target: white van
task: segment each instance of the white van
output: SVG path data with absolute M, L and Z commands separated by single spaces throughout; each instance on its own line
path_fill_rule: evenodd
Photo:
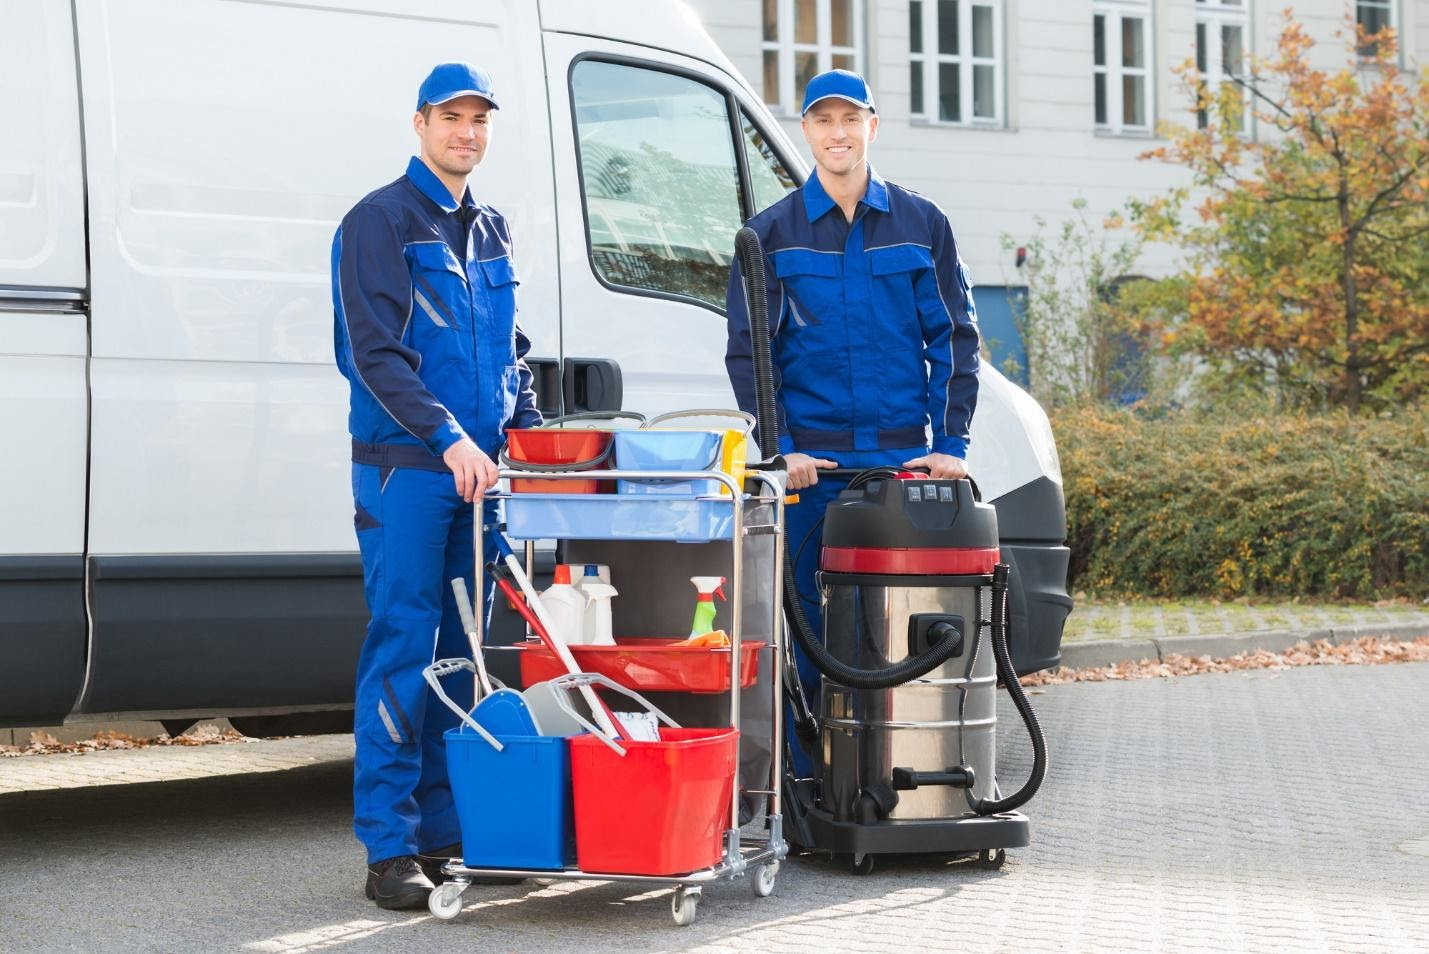
M 328 250 L 336 222 L 361 195 L 399 176 L 417 145 L 410 126 L 416 85 L 436 61 L 476 61 L 496 76 L 501 101 L 491 153 L 474 178 L 474 193 L 511 219 L 521 280 L 521 321 L 533 341 L 540 402 L 546 413 L 622 407 L 650 414 L 685 407 L 734 406 L 723 366 L 726 333 L 722 307 L 733 235 L 742 220 L 804 181 L 805 165 L 760 101 L 681 3 L 535 0 L 51 0 L 0 5 L 0 585 L 0 726 L 137 717 L 258 716 L 348 709 L 366 616 L 351 516 L 346 384 L 334 368 Z M 1013 616 L 1027 635 L 1018 662 L 1026 671 L 1054 664 L 1067 607 L 1061 479 L 1045 415 L 986 364 L 970 462 L 987 498 L 1000 501 L 1007 555 L 1017 564 Z

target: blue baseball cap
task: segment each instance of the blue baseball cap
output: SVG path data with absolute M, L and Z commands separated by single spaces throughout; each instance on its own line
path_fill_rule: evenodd
M 468 63 L 454 62 L 438 64 L 422 83 L 419 92 L 416 110 L 420 111 L 425 105 L 438 105 L 462 96 L 474 95 L 488 101 L 493 109 L 500 108 L 493 94 L 493 82 L 490 74 Z
M 806 114 L 811 107 L 820 100 L 831 97 L 840 98 L 860 107 L 876 112 L 872 95 L 867 83 L 861 75 L 841 68 L 816 75 L 807 85 L 801 113 Z

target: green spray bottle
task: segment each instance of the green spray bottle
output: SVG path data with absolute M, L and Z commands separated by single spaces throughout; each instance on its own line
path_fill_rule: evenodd
M 695 608 L 690 636 L 700 636 L 715 629 L 716 608 L 714 600 L 717 595 L 720 600 L 727 600 L 721 586 L 727 581 L 725 577 L 715 577 L 698 576 L 690 578 L 698 592 L 698 599 Z

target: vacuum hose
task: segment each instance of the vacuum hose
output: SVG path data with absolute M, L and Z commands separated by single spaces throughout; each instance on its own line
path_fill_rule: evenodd
M 841 684 L 855 689 L 872 690 L 892 688 L 927 674 L 944 663 L 960 649 L 956 640 L 943 640 L 926 654 L 909 658 L 889 667 L 877 669 L 858 669 L 835 658 L 813 632 L 799 597 L 787 538 L 784 565 L 784 600 L 786 616 L 797 642 L 819 670 Z M 766 460 L 778 454 L 778 424 L 774 388 L 763 249 L 756 230 L 746 226 L 736 234 L 735 249 L 743 274 L 749 322 L 755 382 L 759 451 Z M 812 714 L 795 675 L 790 688 L 796 688 L 796 727 L 805 732 L 815 731 Z
M 1011 811 L 1023 805 L 1035 795 L 1044 778 L 1047 766 L 1047 746 L 1039 722 L 1019 681 L 1009 648 L 1007 636 L 1007 609 L 1009 565 L 1000 562 L 994 568 L 992 592 L 991 631 L 996 668 L 1025 725 L 1034 750 L 1033 766 L 1027 782 L 1013 795 L 1000 799 L 983 799 L 974 807 L 978 815 L 988 815 Z

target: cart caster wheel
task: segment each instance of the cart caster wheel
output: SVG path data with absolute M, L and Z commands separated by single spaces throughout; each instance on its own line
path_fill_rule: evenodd
M 672 896 L 671 903 L 671 911 L 674 922 L 678 926 L 685 927 L 694 923 L 701 894 L 701 888 L 695 887 L 677 886 Z
M 848 866 L 851 873 L 858 876 L 867 876 L 873 872 L 875 865 L 875 859 L 873 854 L 856 854 L 848 855 Z
M 978 853 L 976 861 L 978 867 L 989 870 L 995 870 L 1001 868 L 1006 862 L 1006 852 L 1002 849 L 983 849 Z
M 754 895 L 761 898 L 770 896 L 774 889 L 779 869 L 779 863 L 775 861 L 767 864 L 757 865 L 752 874 L 751 883 Z
M 445 921 L 454 919 L 460 912 L 462 908 L 461 898 L 466 886 L 460 882 L 450 881 L 437 886 L 429 895 L 428 908 L 432 915 L 441 920 Z

